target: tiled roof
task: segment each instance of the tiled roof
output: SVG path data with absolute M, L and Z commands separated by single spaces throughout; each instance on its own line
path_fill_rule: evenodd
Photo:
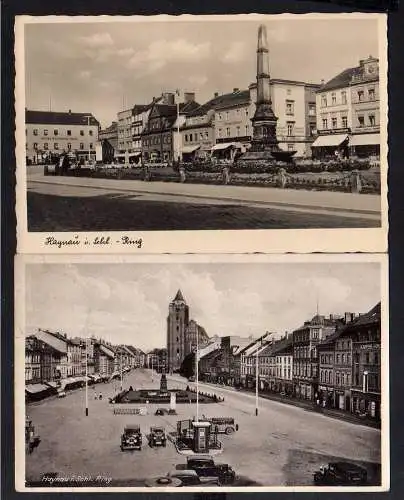
M 350 85 L 353 75 L 360 71 L 360 67 L 350 68 L 346 69 L 330 80 L 322 86 L 321 86 L 317 92 L 321 92 L 341 88 L 347 87 Z
M 344 333 L 352 330 L 362 326 L 372 325 L 376 323 L 380 323 L 381 319 L 381 304 L 380 302 L 374 306 L 370 311 L 366 313 L 361 315 L 353 321 L 351 323 L 347 324 L 345 330 L 344 328 Z
M 250 94 L 249 90 L 244 90 L 221 95 L 210 100 L 204 104 L 200 106 L 188 115 L 191 116 L 200 116 L 206 114 L 210 109 L 214 109 L 214 110 L 238 104 L 247 103 L 250 101 Z
M 95 126 L 99 126 L 99 123 L 94 116 L 90 113 L 55 112 L 51 111 L 42 111 L 26 110 L 25 115 L 25 120 L 26 124 L 62 125 L 88 125 L 88 116 L 90 117 L 89 124 Z

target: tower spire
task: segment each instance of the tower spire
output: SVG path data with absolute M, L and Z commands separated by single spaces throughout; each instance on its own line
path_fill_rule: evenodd
M 174 301 L 180 301 L 185 302 L 183 295 L 180 289 L 178 289 L 177 293 L 174 299 Z

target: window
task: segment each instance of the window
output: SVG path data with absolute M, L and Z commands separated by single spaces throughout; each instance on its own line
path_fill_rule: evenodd
M 247 108 L 245 111 L 246 116 L 247 118 L 249 114 L 249 110 Z
M 286 100 L 286 114 L 289 115 L 293 115 L 294 113 L 294 101 Z
M 203 134 L 201 131 L 199 135 L 201 141 L 202 139 L 203 141 Z
M 369 89 L 368 92 L 369 100 L 373 101 L 374 99 L 375 101 L 375 91 L 372 87 L 372 89 Z
M 364 96 L 364 92 L 361 90 L 357 92 L 358 96 L 358 99 L 360 102 L 363 101 Z
M 59 149 L 59 147 L 58 143 L 54 143 L 54 149 L 57 150 Z
M 289 136 L 293 136 L 294 126 L 294 122 L 287 122 L 287 135 Z
M 325 118 L 322 119 L 322 124 L 323 130 L 326 130 L 327 128 L 327 119 Z
M 240 136 L 240 126 L 237 126 L 236 128 L 237 132 L 237 136 Z
M 48 143 L 44 143 L 44 150 L 48 150 Z
M 340 385 L 340 373 L 338 372 L 336 372 L 336 384 L 337 386 Z
M 375 116 L 373 115 L 369 115 L 368 118 L 369 118 L 369 122 L 370 126 L 374 126 L 375 124 Z
M 193 140 L 193 134 L 191 133 L 189 137 L 190 137 L 190 142 L 194 141 Z
M 337 118 L 333 117 L 332 120 L 332 128 L 335 129 L 337 128 Z
M 226 120 L 230 119 L 229 118 L 229 112 L 226 112 Z
M 230 128 L 228 128 L 226 129 L 227 137 L 230 137 Z
M 218 130 L 218 137 L 221 138 L 222 136 L 222 130 L 220 127 Z
M 71 150 L 72 145 L 70 144 L 72 143 L 67 143 L 67 146 L 68 150 Z
M 93 148 L 93 143 L 90 143 L 89 145 L 89 149 L 92 150 Z
M 80 143 L 80 147 L 79 145 L 80 149 L 80 150 L 84 150 L 84 143 Z
M 341 98 L 342 104 L 347 104 L 347 96 L 346 91 L 342 91 L 341 94 Z
M 346 128 L 348 127 L 347 118 L 346 116 L 342 116 L 341 118 L 342 124 L 342 128 Z
M 54 136 L 57 136 L 58 134 L 58 129 L 54 129 Z
M 346 357 L 344 353 L 342 355 L 342 362 L 344 365 L 346 361 Z
M 245 135 L 248 136 L 249 134 L 249 127 L 247 124 L 245 127 Z
M 44 136 L 47 136 L 48 134 L 48 130 L 46 129 L 44 129 Z
M 222 117 L 222 114 L 220 113 L 218 115 L 218 117 L 221 121 Z
M 315 103 L 309 103 L 308 108 L 309 117 L 310 116 L 315 116 L 316 112 L 316 110 Z
M 375 352 L 374 355 L 374 364 L 377 365 L 379 364 L 379 356 L 377 352 Z
M 80 130 L 80 136 L 84 136 L 84 130 Z
M 38 129 L 34 129 L 33 131 L 33 135 L 36 136 L 38 135 Z
M 364 127 L 365 123 L 364 118 L 364 116 L 358 116 L 358 119 L 359 127 Z
M 327 98 L 326 96 L 322 96 L 321 99 L 321 106 L 323 107 L 327 107 Z
M 290 151 L 294 151 L 295 149 L 295 147 L 293 143 L 288 143 L 287 150 Z
M 310 135 L 312 136 L 316 134 L 316 124 L 314 123 L 310 123 L 309 126 L 310 131 Z
M 331 99 L 332 105 L 336 105 L 336 94 L 334 91 L 331 95 Z
M 93 136 L 93 130 L 90 129 L 89 131 L 89 135 L 92 136 Z
M 209 132 L 207 131 L 205 131 L 205 138 L 208 139 L 209 137 Z
M 38 144 L 37 143 L 33 143 L 33 147 L 35 151 L 36 150 L 38 146 Z
M 188 142 L 188 134 L 185 134 L 185 142 Z

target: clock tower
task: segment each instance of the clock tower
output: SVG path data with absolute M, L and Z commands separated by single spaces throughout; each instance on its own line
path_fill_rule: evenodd
M 180 289 L 177 293 L 173 300 L 169 305 L 169 313 L 167 319 L 167 340 L 168 370 L 170 374 L 175 370 L 179 369 L 186 354 L 185 351 L 186 346 L 185 337 L 185 332 L 189 323 L 189 307 L 186 303 Z

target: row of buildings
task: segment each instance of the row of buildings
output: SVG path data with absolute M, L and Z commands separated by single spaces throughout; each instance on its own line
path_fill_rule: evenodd
M 164 350 L 158 349 L 147 353 L 131 345 L 115 345 L 94 337 L 86 339 L 77 337 L 70 338 L 65 334 L 58 332 L 42 329 L 38 329 L 35 333 L 26 337 L 25 344 L 25 382 L 27 386 L 34 384 L 42 384 L 48 382 L 57 382 L 65 379 L 83 376 L 87 373 L 90 377 L 94 376 L 108 378 L 125 370 L 147 366 L 156 367 L 162 364 L 162 356 L 164 356 Z
M 146 104 L 136 104 L 131 108 L 118 112 L 116 121 L 103 130 L 92 114 L 43 112 L 26 110 L 26 153 L 28 161 L 37 162 L 47 152 L 75 151 L 81 156 L 96 158 L 96 143 L 105 162 L 119 161 L 128 163 L 185 161 L 212 156 L 231 160 L 237 152 L 244 152 L 250 147 L 253 132 L 251 119 L 254 115 L 257 91 L 257 86 L 255 82 L 246 89 L 234 88 L 232 92 L 222 94 L 216 93 L 205 103 L 199 105 L 194 92 L 185 92 L 181 99 L 179 93 L 166 92 Z M 380 123 L 379 60 L 370 56 L 355 67 L 346 69 L 327 82 L 317 84 L 281 79 L 270 79 L 270 88 L 273 111 L 277 117 L 277 138 L 282 149 L 296 152 L 295 157 L 379 157 L 380 153 Z
M 238 336 L 208 337 L 204 330 L 199 340 L 198 355 L 199 377 L 209 382 L 252 388 L 258 385 L 260 391 L 271 391 L 302 399 L 314 401 L 320 405 L 356 413 L 365 413 L 373 418 L 380 419 L 381 389 L 381 314 L 380 303 L 365 314 L 346 313 L 342 316 L 338 315 L 325 316 L 317 314 L 298 328 L 278 339 L 274 333 L 268 332 L 258 338 L 246 338 Z M 186 355 L 195 350 L 195 340 L 190 337 L 188 327 L 189 308 L 180 291 L 169 306 L 167 337 L 168 367 L 172 370 L 178 370 Z

